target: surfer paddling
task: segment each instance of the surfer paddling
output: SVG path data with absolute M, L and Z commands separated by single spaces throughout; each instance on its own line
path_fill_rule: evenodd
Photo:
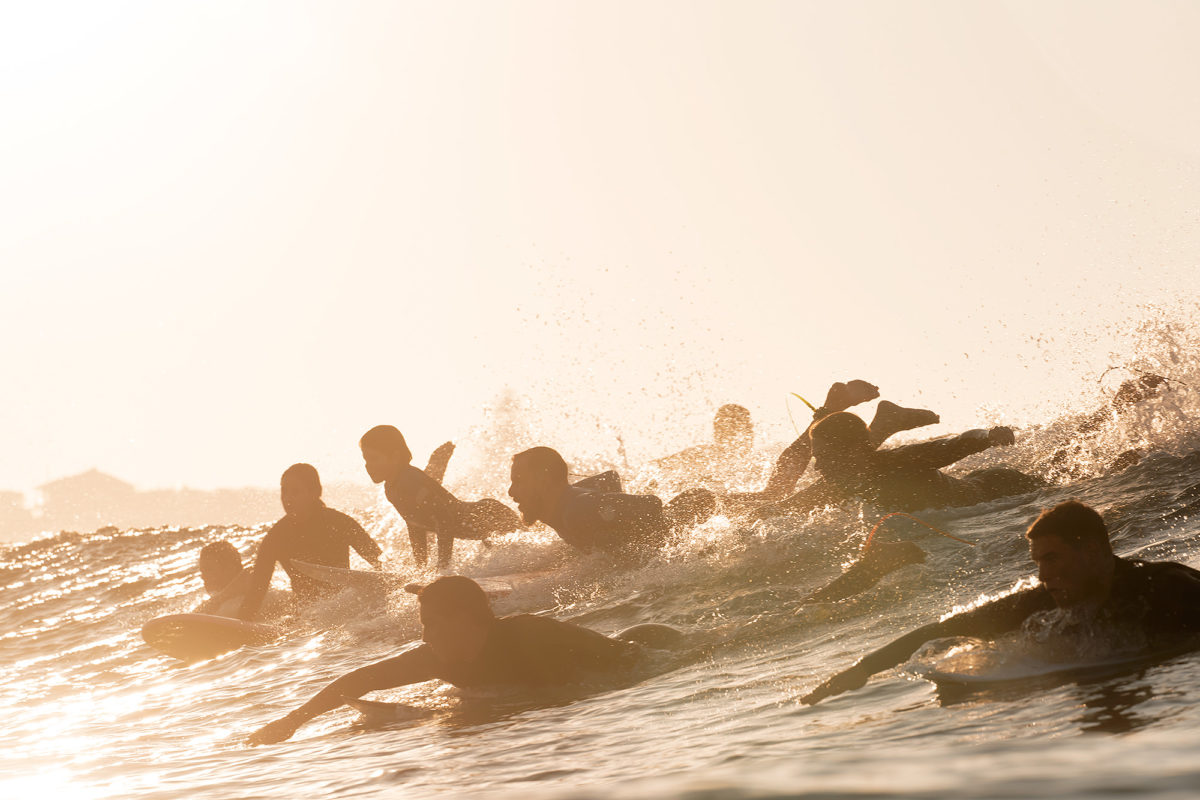
M 443 576 L 425 586 L 418 596 L 424 643 L 401 654 L 351 672 L 333 681 L 305 704 L 248 737 L 251 744 L 266 744 L 287 740 L 305 722 L 372 691 L 438 679 L 464 689 L 522 688 L 535 690 L 569 686 L 628 676 L 638 665 L 644 646 L 669 650 L 680 644 L 683 634 L 669 626 L 650 624 L 636 626 L 612 638 L 579 626 L 545 617 L 525 614 L 499 618 L 494 615 L 484 591 L 474 581 L 461 576 Z
M 522 527 L 519 515 L 498 500 L 487 498 L 472 502 L 459 500 L 439 482 L 445 467 L 444 462 L 434 476 L 412 465 L 412 454 L 399 430 L 391 425 L 380 425 L 369 430 L 360 440 L 360 447 L 367 472 L 373 483 L 384 483 L 386 496 L 406 523 L 414 557 L 418 566 L 424 566 L 428 559 L 428 534 L 436 533 L 438 550 L 437 567 L 447 568 L 452 560 L 454 539 L 482 540 L 492 534 L 514 531 Z
M 352 548 L 374 568 L 379 569 L 381 549 L 352 517 L 326 506 L 321 499 L 322 488 L 317 470 L 309 464 L 297 463 L 286 469 L 281 478 L 281 501 L 286 514 L 268 532 L 259 545 L 243 601 L 236 617 L 244 620 L 251 620 L 259 610 L 266 595 L 276 563 L 281 564 L 289 576 L 294 597 L 303 603 L 314 600 L 328 591 L 322 584 L 302 574 L 289 562 L 293 559 L 320 565 L 347 568 L 349 564 L 349 553 Z
M 1030 556 L 1038 569 L 1039 584 L 911 632 L 865 657 L 850 668 L 830 678 L 800 700 L 811 705 L 827 697 L 861 687 L 874 674 L 905 662 L 924 642 L 952 636 L 991 638 L 1023 628 L 1028 621 L 1046 623 L 1043 613 L 1058 610 L 1071 616 L 1064 620 L 1112 635 L 1114 639 L 1139 642 L 1147 655 L 1200 642 L 1200 571 L 1174 562 L 1151 562 L 1120 558 L 1113 553 L 1104 521 L 1095 510 L 1076 501 L 1068 501 L 1042 513 L 1027 530 Z
M 1003 426 L 982 430 L 972 430 L 956 436 L 878 451 L 867 425 L 856 415 L 844 411 L 828 415 L 813 426 L 811 434 L 814 463 L 823 478 L 781 502 L 758 509 L 758 517 L 807 512 L 814 508 L 858 498 L 891 510 L 900 510 L 971 505 L 1009 495 L 1026 493 L 1046 486 L 1042 480 L 1007 467 L 996 467 L 977 470 L 959 479 L 946 475 L 939 470 L 967 457 L 993 447 L 1011 445 L 1015 440 L 1013 430 Z
M 673 526 L 696 524 L 709 518 L 716 507 L 715 495 L 704 489 L 689 490 L 676 497 L 665 507 L 658 497 L 651 495 L 634 495 L 617 492 L 598 491 L 569 483 L 567 463 L 558 452 L 548 447 L 535 447 L 514 455 L 512 462 L 509 495 L 516 503 L 524 521 L 529 524 L 543 522 L 552 528 L 565 542 L 584 552 L 600 551 L 619 557 L 641 557 L 661 547 Z
M 812 456 L 811 432 L 814 426 L 830 415 L 879 397 L 879 387 L 862 380 L 832 383 L 822 407 L 813 409 L 813 421 L 779 456 L 763 490 L 756 492 L 731 493 L 720 498 L 722 511 L 731 514 L 745 514 L 760 506 L 782 500 L 795 490 L 796 485 L 806 470 Z M 875 449 L 896 433 L 938 423 L 939 415 L 926 409 L 906 408 L 886 400 L 879 403 L 872 421 L 868 427 L 868 440 Z

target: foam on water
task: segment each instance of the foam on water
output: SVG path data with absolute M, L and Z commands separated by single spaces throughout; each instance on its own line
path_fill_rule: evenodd
M 307 699 L 332 678 L 407 647 L 420 636 L 414 599 L 401 593 L 373 606 L 350 594 L 329 600 L 293 624 L 282 641 L 183 666 L 145 647 L 137 633 L 146 619 L 192 609 L 204 596 L 194 564 L 203 544 L 227 537 L 246 553 L 266 530 L 261 527 L 106 531 L 62 534 L 0 550 L 0 704 L 7 722 L 0 734 L 0 797 L 128 798 L 363 797 L 483 794 L 505 797 L 768 797 L 874 793 L 938 798 L 1055 794 L 1081 797 L 1125 788 L 1163 797 L 1181 795 L 1199 783 L 1200 724 L 1191 711 L 1200 690 L 1200 657 L 1183 655 L 1115 677 L 953 699 L 902 672 L 886 672 L 858 691 L 806 708 L 796 699 L 826 676 L 908 628 L 1022 585 L 1031 572 L 1021 535 L 1039 508 L 1075 495 L 1105 512 L 1118 553 L 1200 563 L 1200 393 L 1200 375 L 1173 331 L 1154 358 L 1137 366 L 1167 372 L 1179 381 L 1172 391 L 1069 441 L 1066 432 L 1086 407 L 1022 432 L 1018 446 L 975 456 L 960 469 L 1007 463 L 1045 474 L 1049 453 L 1070 443 L 1072 470 L 1035 495 L 921 514 L 928 522 L 978 544 L 968 548 L 912 524 L 897 530 L 926 549 L 928 561 L 893 572 L 867 593 L 839 603 L 798 608 L 799 601 L 853 559 L 879 510 L 855 505 L 744 527 L 720 516 L 682 535 L 646 564 L 623 572 L 601 557 L 579 558 L 547 531 L 514 532 L 486 546 L 463 543 L 458 570 L 480 576 L 527 573 L 496 611 L 550 613 L 609 633 L 645 620 L 666 622 L 703 635 L 685 663 L 631 685 L 549 703 L 469 695 L 432 683 L 379 695 L 408 709 L 384 725 L 365 726 L 348 709 L 321 717 L 279 746 L 248 748 L 244 735 Z M 359 515 L 384 546 L 388 568 L 418 575 L 406 561 L 403 529 L 383 502 Z M 475 481 L 455 485 L 466 497 L 496 493 L 504 476 L 491 467 Z M 1101 464 L 1133 446 L 1148 452 L 1140 465 L 1106 476 Z M 480 445 L 494 455 L 506 449 L 502 437 Z M 1078 735 L 1104 731 L 1118 738 Z

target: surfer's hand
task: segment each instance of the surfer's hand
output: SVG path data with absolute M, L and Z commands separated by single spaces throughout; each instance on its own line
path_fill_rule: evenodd
M 801 698 L 800 702 L 807 705 L 813 705 L 825 698 L 859 688 L 865 684 L 870 674 L 856 666 L 835 675 L 808 694 Z
M 991 446 L 1006 446 L 1014 444 L 1015 440 L 1015 435 L 1011 428 L 1006 426 L 999 426 L 991 429 L 988 433 L 988 441 Z
M 294 734 L 298 727 L 289 717 L 285 716 L 264 726 L 247 737 L 248 743 L 252 745 L 273 744 L 287 740 Z

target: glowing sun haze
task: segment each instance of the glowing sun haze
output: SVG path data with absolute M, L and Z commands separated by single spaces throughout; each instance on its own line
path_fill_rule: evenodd
M 782 399 L 789 390 L 818 396 L 832 379 L 871 378 L 894 400 L 938 408 L 949 428 L 982 424 L 984 405 L 1019 423 L 1071 399 L 1105 366 L 1145 304 L 1171 304 L 1194 282 L 1200 245 L 1199 6 L 1189 3 L 687 3 L 144 2 L 8 3 L 0 13 L 0 266 L 0 326 L 8 382 L 0 401 L 0 488 L 23 488 L 94 465 L 144 487 L 270 485 L 291 461 L 312 461 L 328 479 L 364 480 L 355 443 L 366 427 L 388 421 L 405 431 L 418 454 L 481 423 L 484 407 L 510 389 L 548 417 L 540 429 L 566 454 L 602 451 L 597 424 L 620 429 L 635 461 L 705 438 L 713 408 L 727 401 L 748 405 L 767 440 L 791 433 Z

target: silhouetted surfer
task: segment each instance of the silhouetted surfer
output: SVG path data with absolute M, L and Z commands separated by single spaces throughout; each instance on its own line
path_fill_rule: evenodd
M 226 539 L 205 545 L 200 551 L 198 565 L 202 581 L 209 598 L 200 605 L 196 612 L 229 617 L 236 617 L 251 586 L 251 571 L 244 568 L 240 554 L 235 546 Z M 256 617 L 274 617 L 286 612 L 288 604 L 284 593 L 269 589 Z
M 813 410 L 813 422 L 781 453 L 774 466 L 764 489 L 758 492 L 732 493 L 721 497 L 721 511 L 731 514 L 746 513 L 760 506 L 782 500 L 795 490 L 796 484 L 806 470 L 812 454 L 811 429 L 820 421 L 832 414 L 879 397 L 878 387 L 863 380 L 853 380 L 846 383 L 838 382 L 832 384 L 822 407 Z M 869 429 L 869 439 L 875 448 L 891 436 L 899 432 L 937 423 L 940 419 L 936 413 L 923 409 L 904 408 L 889 401 L 880 401 Z
M 682 634 L 664 625 L 639 625 L 611 638 L 583 627 L 545 617 L 524 614 L 501 618 L 495 617 L 484 591 L 472 580 L 459 576 L 444 576 L 432 582 L 418 593 L 424 643 L 399 655 L 341 676 L 299 708 L 253 733 L 249 740 L 256 745 L 287 740 L 304 722 L 372 691 L 438 679 L 467 690 L 509 688 L 544 689 L 624 677 L 637 666 L 643 646 L 667 648 L 678 644 Z
M 957 436 L 877 451 L 867 426 L 859 417 L 848 412 L 838 412 L 823 419 L 812 428 L 811 437 L 816 468 L 821 472 L 822 479 L 779 503 L 759 510 L 762 516 L 781 513 L 805 512 L 819 506 L 838 503 L 853 498 L 866 500 L 888 510 L 914 510 L 923 508 L 970 505 L 1008 495 L 1025 493 L 1046 486 L 1040 479 L 1003 466 L 979 470 L 960 478 L 946 476 L 940 469 L 991 447 L 1011 445 L 1015 437 L 1010 427 L 996 427 L 989 430 L 972 430 Z
M 322 584 L 294 570 L 290 563 L 291 559 L 328 566 L 348 568 L 351 548 L 378 570 L 381 550 L 357 521 L 343 513 L 327 507 L 321 500 L 322 489 L 317 470 L 309 464 L 297 463 L 288 468 L 281 477 L 281 501 L 286 514 L 268 532 L 259 545 L 245 598 L 237 615 L 239 619 L 248 620 L 254 617 L 265 597 L 276 563 L 281 564 L 289 576 L 293 593 L 298 601 L 311 601 L 327 591 Z
M 693 446 L 654 461 L 648 465 L 653 473 L 668 481 L 679 480 L 695 485 L 701 484 L 723 489 L 730 479 L 747 471 L 750 465 L 748 460 L 753 453 L 754 431 L 750 413 L 745 407 L 735 404 L 725 404 L 718 409 L 713 419 L 713 442 Z
M 1139 642 L 1148 654 L 1200 642 L 1200 571 L 1174 562 L 1147 562 L 1117 557 L 1113 553 L 1104 521 L 1097 512 L 1077 501 L 1068 501 L 1042 513 L 1027 531 L 1031 559 L 1037 564 L 1040 584 L 913 631 L 869 655 L 850 668 L 826 681 L 801 700 L 810 703 L 862 686 L 871 675 L 904 662 L 925 642 L 954 635 L 990 638 L 1021 628 L 1029 619 L 1056 608 L 1067 610 L 1096 630 L 1113 634 L 1114 640 Z
M 600 551 L 623 557 L 638 557 L 660 548 L 674 525 L 694 524 L 706 520 L 713 512 L 716 502 L 713 494 L 704 489 L 691 490 L 678 496 L 665 509 L 660 498 L 650 495 L 633 495 L 615 492 L 597 491 L 569 483 L 567 464 L 558 452 L 548 447 L 535 447 L 513 456 L 509 494 L 516 503 L 525 522 L 532 523 L 540 521 L 550 526 L 567 543 L 584 552 Z
M 497 500 L 488 498 L 472 502 L 459 500 L 440 483 L 440 473 L 436 478 L 411 465 L 412 455 L 401 432 L 391 425 L 380 425 L 369 430 L 359 441 L 366 469 L 373 482 L 385 484 L 386 496 L 406 523 L 415 561 L 422 567 L 428 559 L 428 534 L 437 534 L 438 568 L 445 568 L 451 563 L 454 539 L 481 540 L 494 533 L 510 532 L 521 528 L 520 518 L 513 510 Z

